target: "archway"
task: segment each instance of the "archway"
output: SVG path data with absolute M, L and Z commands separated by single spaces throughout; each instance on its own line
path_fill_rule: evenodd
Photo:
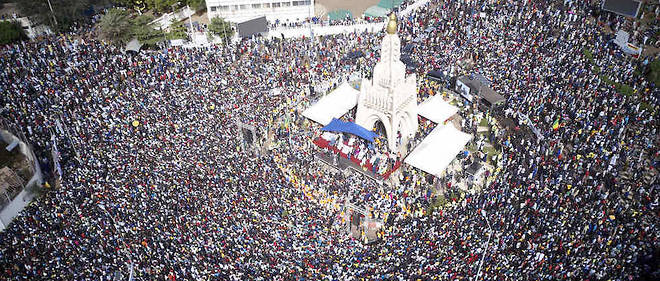
M 386 128 L 382 120 L 378 119 L 374 122 L 373 128 L 372 129 L 375 133 L 384 138 L 387 138 L 387 133 Z
M 396 141 L 396 146 L 398 150 L 402 155 L 406 155 L 409 151 L 410 147 L 409 146 L 410 142 L 415 136 L 417 129 L 411 119 L 411 113 L 400 113 L 398 116 L 397 126 L 395 135 L 393 139 Z

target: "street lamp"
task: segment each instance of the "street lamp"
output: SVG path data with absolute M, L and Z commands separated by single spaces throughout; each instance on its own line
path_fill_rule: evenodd
M 486 216 L 486 212 L 483 208 L 480 213 L 483 217 L 486 222 L 489 229 L 489 236 L 487 241 L 486 246 L 482 254 L 482 258 L 481 258 L 477 274 L 474 280 L 476 280 L 480 277 L 481 273 L 481 270 L 485 256 L 489 246 L 490 240 L 492 236 L 492 229 Z

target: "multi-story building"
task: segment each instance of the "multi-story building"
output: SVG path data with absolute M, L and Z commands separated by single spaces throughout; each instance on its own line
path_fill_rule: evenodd
M 274 22 L 278 20 L 283 23 L 297 22 L 313 16 L 314 10 L 314 0 L 206 0 L 209 19 L 216 17 L 220 17 L 235 23 L 241 22 L 263 16 L 265 16 L 269 22 Z

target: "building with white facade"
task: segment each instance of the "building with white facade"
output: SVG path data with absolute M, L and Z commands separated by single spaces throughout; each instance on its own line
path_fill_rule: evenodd
M 301 21 L 314 15 L 314 0 L 206 0 L 208 16 L 210 20 L 215 17 L 219 17 L 235 23 L 241 22 L 263 16 L 265 16 L 269 22 L 274 22 L 277 20 L 284 23 Z
M 367 129 L 372 129 L 379 120 L 382 124 L 386 133 L 389 150 L 395 152 L 399 152 L 402 145 L 406 144 L 408 140 L 414 136 L 418 128 L 418 124 L 416 76 L 414 74 L 406 75 L 406 69 L 400 58 L 401 41 L 397 33 L 397 22 L 395 14 L 391 14 L 381 46 L 381 58 L 374 68 L 372 79 L 363 79 L 361 86 L 356 115 L 356 123 Z

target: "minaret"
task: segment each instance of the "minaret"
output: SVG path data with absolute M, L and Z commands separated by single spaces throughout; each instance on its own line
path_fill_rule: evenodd
M 368 129 L 372 129 L 376 121 L 380 121 L 384 124 L 390 150 L 398 153 L 400 144 L 405 144 L 405 139 L 413 136 L 417 129 L 416 78 L 414 74 L 406 77 L 405 66 L 400 60 L 400 53 L 401 43 L 397 31 L 397 16 L 392 13 L 386 26 L 386 31 L 381 46 L 381 58 L 374 68 L 372 80 L 363 79 L 356 117 L 356 123 Z M 404 140 L 398 142 L 397 138 L 399 131 Z

